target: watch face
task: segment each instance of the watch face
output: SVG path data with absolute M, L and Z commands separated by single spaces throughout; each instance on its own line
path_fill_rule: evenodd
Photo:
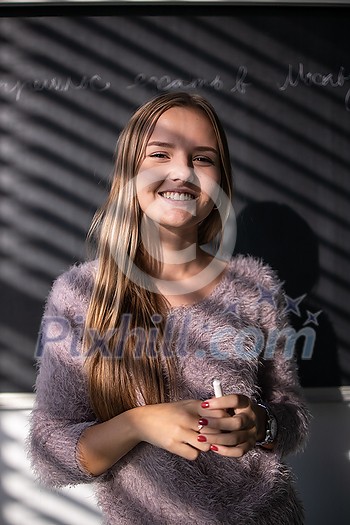
M 275 439 L 277 434 L 278 428 L 277 421 L 268 406 L 263 403 L 257 403 L 261 406 L 266 410 L 267 415 L 266 434 L 265 439 L 261 442 L 257 442 L 258 445 L 264 445 L 262 444 L 272 443 Z

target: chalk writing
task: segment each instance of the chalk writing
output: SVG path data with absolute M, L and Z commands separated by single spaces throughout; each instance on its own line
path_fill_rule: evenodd
M 285 91 L 289 88 L 295 88 L 302 84 L 309 87 L 312 86 L 337 88 L 342 87 L 348 82 L 350 81 L 350 75 L 345 75 L 345 69 L 342 65 L 336 74 L 332 73 L 325 73 L 306 71 L 303 63 L 299 63 L 297 72 L 294 71 L 293 65 L 289 64 L 288 68 L 288 72 L 284 81 L 283 84 L 277 84 L 280 91 Z M 347 111 L 350 111 L 350 87 L 345 96 L 345 106 Z
M 160 76 L 138 73 L 135 77 L 132 84 L 126 86 L 127 90 L 141 86 L 152 85 L 159 91 L 164 92 L 178 89 L 187 90 L 197 90 L 205 88 L 230 93 L 246 94 L 252 83 L 248 81 L 248 70 L 246 66 L 242 65 L 233 71 L 233 78 L 231 82 L 224 80 L 219 73 L 211 78 L 200 77 L 184 78 L 175 78 L 167 74 Z M 86 90 L 102 92 L 111 88 L 112 84 L 103 80 L 100 75 L 96 74 L 92 76 L 85 75 L 75 81 L 71 77 L 63 78 L 54 77 L 49 79 L 33 79 L 23 81 L 19 80 L 11 82 L 0 78 L 0 91 L 9 94 L 14 94 L 16 101 L 20 100 L 22 93 L 26 90 L 37 92 L 47 91 L 64 92 L 71 90 Z M 347 90 L 344 97 L 345 109 L 350 113 L 350 72 L 346 75 L 346 68 L 342 66 L 335 72 L 322 73 L 318 71 L 309 71 L 301 61 L 296 69 L 291 63 L 282 82 L 277 82 L 278 91 L 284 92 L 302 85 L 309 88 L 314 86 L 321 89 L 327 88 L 336 89 L 345 87 Z
M 245 66 L 240 66 L 237 71 L 235 78 L 233 82 L 233 86 L 227 87 L 222 79 L 220 75 L 216 75 L 213 79 L 209 79 L 200 77 L 188 79 L 174 78 L 168 75 L 159 76 L 149 76 L 144 73 L 140 73 L 135 76 L 133 84 L 127 86 L 127 89 L 135 88 L 140 85 L 154 85 L 158 91 L 169 91 L 175 89 L 191 90 L 192 89 L 211 88 L 218 91 L 227 90 L 233 93 L 237 92 L 238 93 L 245 94 L 250 83 L 246 82 L 248 71 Z
M 16 101 L 20 100 L 23 91 L 28 90 L 37 92 L 44 91 L 49 91 L 66 92 L 70 90 L 80 90 L 103 91 L 109 89 L 111 85 L 110 82 L 104 82 L 100 76 L 96 74 L 90 77 L 84 75 L 79 81 L 74 82 L 70 76 L 64 79 L 55 77 L 50 79 L 38 79 L 22 81 L 19 80 L 12 83 L 0 79 L 0 90 L 6 93 L 14 93 Z
M 250 87 L 250 83 L 245 82 L 246 79 L 248 75 L 248 71 L 246 67 L 244 66 L 240 66 L 237 73 L 234 86 L 229 90 L 232 92 L 238 92 L 244 94 L 246 93 L 246 90 L 249 85 Z

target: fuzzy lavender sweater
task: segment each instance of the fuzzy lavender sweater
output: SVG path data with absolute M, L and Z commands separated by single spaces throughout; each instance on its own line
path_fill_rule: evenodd
M 97 263 L 89 262 L 72 268 L 57 279 L 47 301 L 38 351 L 40 368 L 36 386 L 36 404 L 32 413 L 29 443 L 33 468 L 41 481 L 54 487 L 94 482 L 106 525 L 297 525 L 303 523 L 303 511 L 294 490 L 290 470 L 281 462 L 281 457 L 302 448 L 307 432 L 309 415 L 301 399 L 294 361 L 284 354 L 283 338 L 265 353 L 267 336 L 278 342 L 277 331 L 286 326 L 283 297 L 280 287 L 271 270 L 252 258 L 236 257 L 230 263 L 220 283 L 206 299 L 192 306 L 176 307 L 170 310 L 169 319 L 176 335 L 178 360 L 177 370 L 180 398 L 206 399 L 213 396 L 212 385 L 213 378 L 221 378 L 224 394 L 239 393 L 268 401 L 278 421 L 278 434 L 276 446 L 273 452 L 257 447 L 239 459 L 226 458 L 211 452 L 203 453 L 194 461 L 189 461 L 144 442 L 140 443 L 103 475 L 94 477 L 84 470 L 77 459 L 76 450 L 79 437 L 86 427 L 98 423 L 89 403 L 81 356 L 81 331 L 91 293 Z

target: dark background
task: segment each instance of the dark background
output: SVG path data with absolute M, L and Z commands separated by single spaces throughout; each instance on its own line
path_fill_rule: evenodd
M 0 183 L 0 388 L 2 392 L 31 391 L 35 376 L 34 359 L 35 345 L 44 303 L 53 279 L 75 262 L 86 258 L 85 237 L 94 212 L 104 199 L 118 133 L 135 108 L 154 95 L 180 84 L 207 97 L 218 111 L 228 135 L 235 178 L 235 207 L 239 225 L 237 251 L 255 253 L 270 262 L 279 272 L 291 299 L 306 295 L 290 318 L 298 331 L 307 325 L 316 330 L 317 339 L 313 360 L 300 363 L 303 386 L 329 386 L 350 383 L 350 345 L 349 340 L 350 294 L 349 269 L 350 183 L 350 101 L 346 99 L 350 86 L 349 8 L 252 7 L 152 6 L 139 7 L 59 9 L 3 9 L 0 13 L 0 93 L 1 168 Z M 306 85 L 302 82 L 281 91 L 290 67 L 296 78 L 298 70 L 332 76 L 334 85 Z M 207 86 L 191 88 L 188 83 L 198 78 Z M 319 314 L 313 323 L 308 312 Z

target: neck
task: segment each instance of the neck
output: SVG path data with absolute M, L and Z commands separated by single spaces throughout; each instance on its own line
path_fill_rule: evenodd
M 185 230 L 154 227 L 147 229 L 147 235 L 142 231 L 142 239 L 144 246 L 144 251 L 142 257 L 144 270 L 153 278 L 156 289 L 167 299 L 170 304 L 181 304 L 194 302 L 209 293 L 218 281 L 226 265 L 224 261 L 214 258 L 198 246 L 197 236 L 197 229 Z
M 146 228 L 142 232 L 142 239 L 147 255 L 144 259 L 149 270 L 151 270 L 152 276 L 159 279 L 176 280 L 183 279 L 198 272 L 198 266 L 204 264 L 203 255 L 209 256 L 198 247 L 198 233 L 197 228 L 193 228 L 186 230 L 171 229 L 157 226 L 153 224 L 148 224 Z

